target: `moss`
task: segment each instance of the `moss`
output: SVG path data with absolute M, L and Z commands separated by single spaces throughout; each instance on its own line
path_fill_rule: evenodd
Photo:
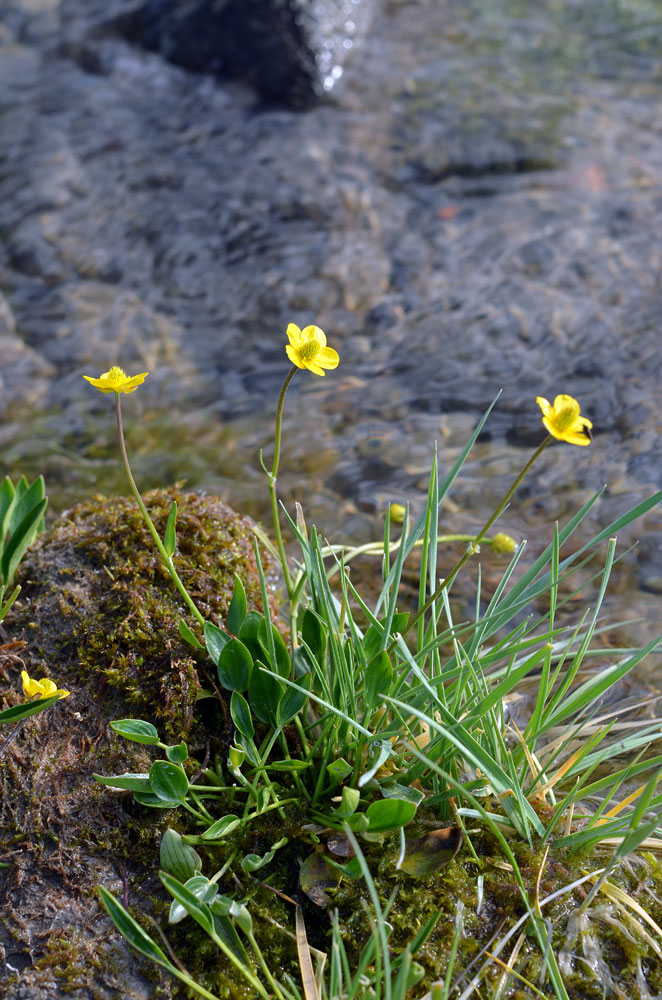
M 0 891 L 6 904 L 0 917 L 0 943 L 11 941 L 15 964 L 22 968 L 21 981 L 38 996 L 52 966 L 62 984 L 76 993 L 85 977 L 90 996 L 108 994 L 108 988 L 96 984 L 94 963 L 78 962 L 75 955 L 100 944 L 102 954 L 116 956 L 102 965 L 109 989 L 134 996 L 126 984 L 135 980 L 135 995 L 169 997 L 173 989 L 168 977 L 149 967 L 157 986 L 136 971 L 136 956 L 122 943 L 98 905 L 94 887 L 100 883 L 121 894 L 123 875 L 142 891 L 162 892 L 156 874 L 160 836 L 170 814 L 136 807 L 129 793 L 117 793 L 94 782 L 93 772 L 111 774 L 147 771 L 158 751 L 116 737 L 108 727 L 109 720 L 129 715 L 154 721 L 165 743 L 185 739 L 202 758 L 208 733 L 194 715 L 197 693 L 209 664 L 178 637 L 178 621 L 186 613 L 132 501 L 98 498 L 69 510 L 29 554 L 20 570 L 21 595 L 4 624 L 13 642 L 0 647 L 0 671 L 9 683 L 7 700 L 20 701 L 20 670 L 53 677 L 72 695 L 24 724 L 0 759 L 0 838 L 10 847 L 10 868 L 0 869 Z M 254 558 L 252 522 L 236 514 L 217 500 L 172 490 L 149 493 L 145 499 L 159 531 L 163 532 L 173 498 L 179 503 L 177 567 L 204 615 L 222 626 L 237 573 L 243 578 L 250 609 L 258 607 L 259 585 Z M 224 735 L 223 712 L 202 703 L 217 742 L 211 752 L 221 752 Z M 70 927 L 52 932 L 53 912 L 68 912 Z
M 106 700 L 105 684 L 118 691 L 133 716 L 145 714 L 161 724 L 167 737 L 178 738 L 190 728 L 198 689 L 198 665 L 203 662 L 179 636 L 178 622 L 191 618 L 162 563 L 134 501 L 98 497 L 67 512 L 46 539 L 36 547 L 22 569 L 24 614 L 18 616 L 33 645 L 46 659 L 80 680 L 93 683 Z M 222 625 L 234 586 L 234 573 L 240 570 L 250 607 L 259 606 L 259 582 L 254 561 L 252 521 L 240 517 L 216 499 L 184 493 L 174 488 L 147 493 L 146 503 L 158 531 L 162 536 L 173 499 L 178 502 L 178 546 L 174 564 L 205 618 Z
M 476 959 L 484 948 L 490 949 L 526 911 L 514 877 L 509 871 L 499 847 L 488 833 L 474 834 L 473 844 L 479 859 L 478 863 L 465 846 L 445 868 L 421 880 L 414 880 L 396 871 L 394 852 L 364 845 L 383 907 L 394 896 L 388 919 L 391 930 L 389 941 L 394 954 L 400 953 L 437 909 L 442 914 L 428 940 L 415 957 L 425 970 L 425 977 L 411 993 L 412 999 L 424 996 L 435 982 L 444 981 L 459 910 L 462 906 L 462 932 L 453 980 Z M 620 907 L 600 893 L 588 909 L 586 925 L 573 937 L 575 916 L 588 891 L 580 886 L 544 907 L 545 930 L 552 932 L 552 948 L 563 968 L 566 985 L 571 1000 L 603 1000 L 603 986 L 607 984 L 607 995 L 635 997 L 642 993 L 637 975 L 645 968 L 645 978 L 653 995 L 660 995 L 662 961 L 630 921 L 627 907 Z M 571 857 L 553 848 L 545 860 L 542 850 L 511 842 L 530 902 L 548 897 L 604 863 L 605 858 Z M 659 923 L 662 918 L 662 865 L 652 856 L 645 859 L 627 859 L 610 875 L 609 882 L 621 888 Z M 344 882 L 335 897 L 344 942 L 354 961 L 369 937 L 365 908 L 369 898 L 363 882 Z M 544 990 L 543 956 L 529 927 L 516 964 L 518 973 Z M 512 977 L 502 997 L 522 998 L 536 995 Z M 487 976 L 495 985 L 504 971 L 494 963 Z M 482 903 L 478 910 L 478 875 L 483 878 Z M 501 957 L 505 961 L 515 943 L 516 935 Z M 586 958 L 593 936 L 593 964 Z M 472 967 L 475 974 L 484 959 Z M 554 992 L 548 981 L 546 995 Z M 599 961 L 599 979 L 594 973 Z

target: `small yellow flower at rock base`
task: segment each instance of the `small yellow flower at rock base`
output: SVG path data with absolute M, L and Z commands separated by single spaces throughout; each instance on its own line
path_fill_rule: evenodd
M 543 413 L 542 421 L 549 434 L 558 439 L 575 445 L 586 446 L 590 444 L 592 439 L 590 431 L 593 425 L 591 421 L 585 417 L 580 416 L 580 404 L 571 396 L 563 394 L 555 396 L 553 406 L 546 398 L 538 396 L 536 400 Z
M 110 370 L 101 374 L 99 378 L 95 378 L 87 376 L 83 376 L 89 383 L 104 393 L 132 393 L 138 386 L 142 384 L 149 373 L 145 372 L 134 376 L 127 376 L 123 369 L 117 366 L 113 366 Z
M 63 689 L 58 689 L 56 684 L 51 680 L 47 678 L 43 678 L 39 681 L 30 678 L 26 671 L 22 671 L 21 675 L 23 690 L 25 697 L 30 699 L 50 697 L 56 695 L 62 698 L 69 696 L 70 692 Z
M 394 502 L 390 504 L 389 509 L 390 521 L 393 523 L 403 523 L 406 515 L 406 507 L 402 504 Z
M 510 534 L 503 532 L 498 532 L 493 536 L 491 543 L 494 552 L 498 554 L 511 554 L 515 552 L 518 547 L 518 542 Z
M 336 351 L 326 346 L 326 337 L 324 333 L 319 327 L 312 325 L 300 330 L 296 324 L 290 323 L 287 328 L 289 343 L 286 347 L 287 354 L 291 362 L 300 369 L 307 369 L 316 374 L 322 376 L 326 375 L 324 369 L 331 370 L 337 368 L 339 361 L 339 356 Z

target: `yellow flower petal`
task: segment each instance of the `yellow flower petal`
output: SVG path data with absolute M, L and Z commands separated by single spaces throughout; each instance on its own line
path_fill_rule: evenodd
M 113 366 L 108 372 L 104 372 L 97 378 L 87 376 L 83 376 L 89 383 L 104 393 L 116 392 L 117 393 L 129 393 L 134 391 L 138 386 L 142 384 L 149 373 L 145 372 L 134 376 L 129 377 L 122 369 L 117 366 Z
M 291 345 L 294 349 L 298 347 L 302 341 L 302 332 L 296 324 L 290 323 L 287 328 L 287 335 Z
M 581 446 L 586 446 L 590 444 L 592 423 L 589 419 L 580 415 L 580 406 L 577 400 L 566 394 L 560 394 L 555 397 L 553 406 L 546 398 L 538 396 L 536 400 L 542 411 L 542 421 L 549 434 L 559 440 Z
M 297 349 L 290 345 L 286 345 L 286 352 L 291 362 L 299 368 L 303 370 L 304 366 L 301 360 L 300 355 Z
M 317 363 L 327 369 L 335 369 L 339 363 L 339 355 L 333 348 L 324 347 L 320 352 L 317 358 Z
M 37 682 L 31 679 L 26 671 L 21 671 L 21 677 L 24 696 L 30 698 L 37 696 L 41 697 L 42 690 L 41 685 Z
M 326 346 L 327 342 L 324 332 L 318 326 L 310 325 L 301 330 L 296 324 L 290 323 L 287 328 L 287 335 L 290 343 L 285 347 L 288 358 L 295 366 L 301 369 L 306 369 L 321 377 L 325 375 L 324 369 L 330 370 L 336 368 L 339 362 L 339 357 L 336 351 Z
M 56 684 L 51 680 L 47 678 L 43 678 L 39 681 L 30 678 L 26 671 L 22 671 L 21 675 L 23 691 L 26 698 L 31 699 L 49 697 L 56 695 L 62 698 L 68 696 L 70 692 L 63 689 L 58 689 Z

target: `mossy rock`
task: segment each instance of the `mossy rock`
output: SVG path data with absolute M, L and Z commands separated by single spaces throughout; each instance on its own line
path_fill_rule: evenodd
M 174 995 L 172 983 L 153 966 L 144 965 L 115 932 L 96 900 L 95 888 L 99 883 L 143 907 L 161 889 L 155 877 L 161 832 L 170 814 L 137 809 L 129 793 L 117 793 L 94 782 L 93 773 L 113 774 L 148 770 L 155 756 L 151 749 L 116 737 L 107 725 L 113 719 L 130 716 L 153 721 L 165 743 L 186 738 L 192 751 L 205 754 L 206 732 L 195 721 L 196 698 L 212 664 L 179 638 L 178 623 L 182 617 L 197 631 L 159 558 L 135 504 L 131 500 L 98 498 L 70 509 L 32 549 L 19 570 L 22 593 L 4 624 L 8 641 L 0 647 L 0 673 L 6 683 L 5 704 L 20 702 L 20 671 L 25 668 L 32 677 L 50 676 L 72 694 L 49 710 L 25 722 L 18 732 L 0 731 L 0 768 L 0 834 L 2 838 L 0 890 L 4 904 L 0 918 L 0 994 L 13 1000 L 67 995 L 76 998 L 166 998 Z M 204 616 L 222 627 L 238 572 L 246 588 L 249 610 L 261 608 L 252 523 L 214 498 L 171 490 L 148 493 L 145 502 L 162 536 L 173 499 L 179 506 L 176 567 Z M 218 709 L 217 746 L 225 740 L 223 712 Z

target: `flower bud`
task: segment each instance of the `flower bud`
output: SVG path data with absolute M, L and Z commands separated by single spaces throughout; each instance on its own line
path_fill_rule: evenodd
M 511 554 L 515 552 L 519 544 L 510 534 L 503 532 L 498 532 L 493 538 L 491 542 L 493 551 L 498 554 Z

